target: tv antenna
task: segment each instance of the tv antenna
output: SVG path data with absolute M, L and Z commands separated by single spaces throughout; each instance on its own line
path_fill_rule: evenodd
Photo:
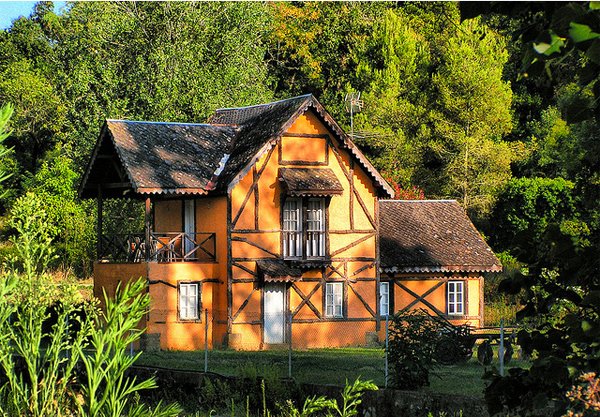
M 361 92 L 350 92 L 345 95 L 345 107 L 347 112 L 350 113 L 351 131 L 350 135 L 354 140 L 353 125 L 353 117 L 355 113 L 359 113 L 362 109 L 364 102 L 360 98 Z

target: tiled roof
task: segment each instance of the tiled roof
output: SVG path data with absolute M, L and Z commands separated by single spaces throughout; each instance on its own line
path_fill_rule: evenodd
M 114 141 L 119 156 L 133 184 L 139 191 L 146 190 L 150 192 L 176 192 L 185 189 L 193 189 L 210 190 L 209 182 L 219 167 L 219 165 L 237 132 L 235 128 L 227 126 L 215 126 L 203 124 L 156 123 L 128 121 L 107 120 L 107 127 Z
M 495 255 L 476 229 L 461 206 L 454 200 L 433 201 L 427 200 L 398 201 L 394 200 L 381 200 L 379 204 L 380 210 L 380 246 L 381 268 L 387 272 L 473 272 L 500 271 L 502 267 Z
M 203 194 L 213 191 L 219 192 L 233 186 L 262 155 L 274 146 L 281 135 L 287 130 L 300 114 L 311 108 L 338 137 L 341 143 L 365 169 L 383 195 L 390 196 L 394 193 L 391 188 L 315 98 L 311 94 L 270 103 L 247 107 L 217 110 L 210 120 L 210 124 L 195 124 L 107 120 L 103 133 L 97 145 L 81 185 L 80 194 L 83 198 L 96 196 L 96 183 L 101 183 L 104 177 L 100 171 L 108 167 L 103 165 L 95 166 L 98 150 L 103 146 L 107 148 L 106 140 L 111 140 L 120 162 L 129 179 L 131 192 L 141 194 L 162 193 Z
M 274 282 L 281 281 L 286 282 L 298 280 L 302 278 L 302 272 L 299 270 L 291 267 L 281 260 L 272 259 L 267 260 L 263 259 L 256 262 L 263 275 L 265 281 L 270 282 Z
M 279 168 L 279 179 L 285 184 L 286 190 L 289 195 L 296 196 L 312 195 L 313 196 L 327 196 L 341 194 L 344 192 L 341 184 L 331 169 L 327 168 Z

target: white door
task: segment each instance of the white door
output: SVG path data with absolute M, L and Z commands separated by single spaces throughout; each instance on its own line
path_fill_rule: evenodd
M 263 311 L 264 315 L 264 343 L 270 344 L 285 343 L 285 284 L 265 284 L 264 291 L 264 307 Z
M 187 255 L 186 259 L 195 259 L 195 254 L 189 252 L 192 252 L 195 246 L 194 244 L 195 236 L 195 216 L 194 209 L 195 207 L 194 200 L 184 200 L 184 231 L 185 235 L 183 241 L 184 257 Z

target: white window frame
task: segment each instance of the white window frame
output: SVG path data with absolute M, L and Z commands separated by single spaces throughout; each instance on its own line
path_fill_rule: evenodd
M 386 281 L 384 282 L 380 282 L 380 290 L 379 295 L 380 303 L 379 308 L 380 306 L 380 316 L 384 317 L 390 315 L 390 282 Z
M 301 259 L 325 258 L 326 254 L 326 203 L 324 198 L 297 198 L 287 198 L 283 204 L 282 223 L 282 253 L 284 258 Z
M 199 282 L 178 282 L 178 314 L 179 320 L 186 321 L 196 321 L 200 320 L 200 310 L 201 290 L 201 286 Z
M 447 307 L 446 311 L 449 316 L 461 316 L 465 315 L 465 281 L 448 281 L 446 285 L 447 285 Z
M 305 256 L 308 258 L 320 258 L 325 256 L 325 200 L 322 198 L 309 198 L 306 202 L 306 230 L 304 239 L 305 245 Z
M 302 199 L 298 198 L 289 198 L 285 200 L 283 210 L 282 225 L 282 229 L 284 233 L 283 240 L 283 256 L 286 258 L 302 257 Z
M 344 311 L 343 307 L 344 301 L 343 292 L 344 290 L 342 282 L 326 282 L 325 299 L 325 316 L 331 318 L 344 318 Z

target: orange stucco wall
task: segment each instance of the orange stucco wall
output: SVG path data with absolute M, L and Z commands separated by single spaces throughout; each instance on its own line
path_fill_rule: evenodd
M 150 334 L 160 334 L 160 345 L 162 349 L 171 349 L 184 350 L 204 348 L 205 338 L 205 324 L 204 311 L 208 310 L 209 317 L 208 336 L 208 343 L 210 347 L 222 345 L 227 331 L 227 299 L 226 295 L 227 259 L 227 198 L 222 196 L 197 198 L 195 202 L 196 211 L 195 220 L 197 233 L 216 233 L 216 262 L 175 262 L 169 263 L 153 262 L 131 263 L 96 263 L 94 273 L 95 296 L 101 295 L 103 287 L 111 296 L 117 284 L 139 276 L 146 278 L 151 302 L 150 311 L 144 324 Z M 182 200 L 159 200 L 153 202 L 154 216 L 154 230 L 158 232 L 182 232 Z M 178 308 L 178 282 L 200 282 L 201 319 L 197 321 L 184 321 L 179 319 Z
M 94 265 L 94 295 L 100 302 L 102 307 L 104 307 L 105 295 L 109 297 L 114 297 L 117 286 L 122 286 L 131 281 L 147 278 L 148 272 L 146 264 L 141 263 L 129 264 L 116 264 L 97 262 Z M 147 326 L 146 319 L 139 326 Z
M 395 274 L 392 282 L 396 281 L 411 291 L 420 296 L 439 284 L 437 288 L 427 295 L 424 299 L 442 313 L 452 324 L 468 324 L 475 327 L 483 327 L 483 277 L 477 274 L 454 274 L 448 277 L 431 274 Z M 465 314 L 459 316 L 447 314 L 447 281 L 465 281 Z M 416 297 L 398 285 L 393 285 L 393 303 L 394 311 L 399 311 L 413 303 Z M 418 302 L 411 308 L 422 308 L 433 314 L 436 314 L 434 310 L 424 302 Z
M 153 230 L 159 232 L 180 232 L 184 229 L 182 223 L 183 215 L 182 200 L 165 200 L 161 201 L 156 201 L 153 203 L 154 209 L 154 226 Z
M 352 164 L 346 150 L 340 147 L 334 137 L 316 115 L 309 111 L 297 119 L 270 153 L 263 155 L 231 191 L 232 218 L 235 222 L 232 231 L 232 322 L 231 329 L 236 348 L 255 349 L 264 347 L 262 327 L 263 313 L 263 284 L 256 263 L 258 259 L 280 258 L 281 248 L 281 224 L 280 215 L 282 196 L 278 173 L 280 167 L 331 168 L 344 189 L 342 194 L 331 197 L 327 211 L 329 256 L 333 259 L 330 266 L 304 270 L 302 280 L 286 285 L 286 309 L 295 313 L 292 326 L 292 343 L 298 347 L 361 345 L 365 343 L 365 333 L 376 331 L 376 319 L 363 304 L 367 303 L 375 312 L 377 303 L 376 289 L 377 271 L 374 264 L 376 257 L 376 229 L 369 219 L 375 223 L 376 190 L 367 175 L 358 164 Z M 324 284 L 333 281 L 344 283 L 345 313 L 344 320 L 327 318 L 324 311 Z M 258 186 L 252 190 L 252 186 L 259 173 Z M 359 197 L 367 210 L 365 215 Z M 311 137 L 299 137 L 298 134 L 307 134 Z M 351 190 L 354 186 L 359 198 Z M 308 298 L 312 309 L 303 298 Z

